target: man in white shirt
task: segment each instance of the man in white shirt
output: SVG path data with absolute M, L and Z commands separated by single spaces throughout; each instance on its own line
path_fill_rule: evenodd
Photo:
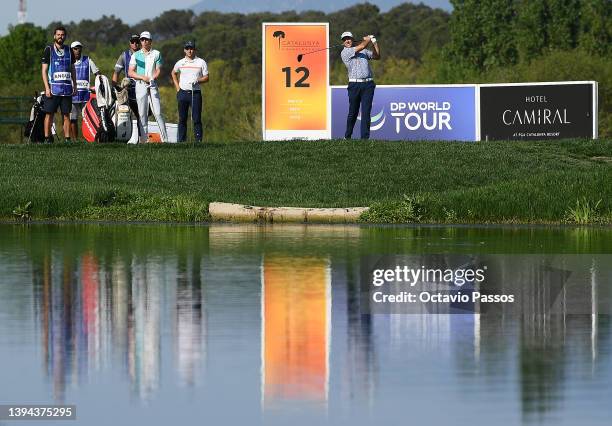
M 186 141 L 187 119 L 190 105 L 191 106 L 192 118 L 196 142 L 201 142 L 203 134 L 201 116 L 202 104 L 202 100 L 200 84 L 208 82 L 209 78 L 207 65 L 204 60 L 196 56 L 195 44 L 193 41 L 189 41 L 184 44 L 185 57 L 179 60 L 175 65 L 171 73 L 174 84 L 177 91 L 178 113 L 179 117 L 178 130 L 178 142 L 182 142 Z M 180 80 L 176 78 L 178 72 Z
M 159 77 L 163 63 L 161 53 L 157 50 L 152 49 L 152 41 L 150 32 L 144 31 L 140 36 L 142 48 L 131 56 L 128 75 L 136 81 L 136 97 L 140 119 L 139 128 L 139 138 L 141 143 L 147 142 L 148 132 L 148 124 L 149 102 L 151 106 L 152 111 L 159 126 L 162 142 L 168 142 L 165 122 L 161 108 L 160 95 L 156 80 Z

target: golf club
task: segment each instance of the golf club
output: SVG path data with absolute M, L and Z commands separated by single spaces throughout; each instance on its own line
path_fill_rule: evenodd
M 193 81 L 191 85 L 191 129 L 190 136 L 192 147 L 195 143 L 195 132 L 193 116 L 194 112 L 194 88 L 197 83 L 197 81 Z
M 345 45 L 341 44 L 339 45 L 334 45 L 326 48 L 320 49 L 305 53 L 297 55 L 297 61 L 300 62 L 302 61 L 303 56 L 327 50 L 334 48 L 342 47 Z

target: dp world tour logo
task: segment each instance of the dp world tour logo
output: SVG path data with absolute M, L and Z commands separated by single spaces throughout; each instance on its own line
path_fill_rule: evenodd
M 371 131 L 375 131 L 381 129 L 384 125 L 386 120 L 386 116 L 384 113 L 384 109 L 383 107 L 379 113 L 371 117 L 371 122 L 370 129 Z M 361 114 L 359 114 L 357 118 L 357 119 L 361 121 Z

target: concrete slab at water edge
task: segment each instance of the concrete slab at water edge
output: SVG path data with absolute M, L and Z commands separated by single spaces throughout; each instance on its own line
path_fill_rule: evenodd
M 332 208 L 309 208 L 287 207 L 264 207 L 218 202 L 214 202 L 209 204 L 209 213 L 213 220 L 240 222 L 278 222 L 341 223 L 353 223 L 357 222 L 361 214 L 368 210 L 368 207 Z

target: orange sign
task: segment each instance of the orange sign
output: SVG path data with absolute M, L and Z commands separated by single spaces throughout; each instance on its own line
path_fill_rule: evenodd
M 302 139 L 330 139 L 329 100 L 329 74 L 328 23 L 264 23 L 262 27 L 263 54 L 262 75 L 262 123 L 264 140 Z

